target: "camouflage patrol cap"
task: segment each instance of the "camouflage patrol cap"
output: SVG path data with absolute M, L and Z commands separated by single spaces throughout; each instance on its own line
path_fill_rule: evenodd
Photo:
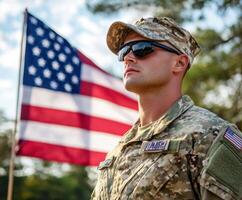
M 199 45 L 189 32 L 178 25 L 173 19 L 166 17 L 162 17 L 156 18 L 142 18 L 133 24 L 129 24 L 118 21 L 113 23 L 110 27 L 107 34 L 107 44 L 109 48 L 113 53 L 117 54 L 118 51 L 123 44 L 125 39 L 130 32 L 135 32 L 144 37 L 151 40 L 161 41 L 165 41 L 172 45 L 175 48 L 188 56 L 191 64 L 192 64 L 194 57 L 199 53 L 200 49 Z

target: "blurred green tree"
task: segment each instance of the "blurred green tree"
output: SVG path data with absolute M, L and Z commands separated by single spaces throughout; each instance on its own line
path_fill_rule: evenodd
M 196 61 L 186 77 L 183 87 L 183 91 L 192 97 L 196 104 L 209 109 L 216 113 L 221 117 L 237 125 L 242 131 L 242 44 L 242 0 L 223 0 L 219 1 L 215 0 L 163 0 L 134 0 L 124 1 L 102 0 L 87 2 L 87 8 L 93 13 L 109 15 L 114 14 L 122 10 L 128 13 L 138 9 L 143 11 L 152 10 L 154 16 L 166 16 L 171 17 L 181 24 L 186 25 L 190 24 L 197 28 L 193 32 L 201 47 L 202 50 Z M 209 27 L 203 25 L 210 20 L 210 12 L 215 12 L 217 17 L 223 22 L 220 29 L 215 28 L 219 26 Z

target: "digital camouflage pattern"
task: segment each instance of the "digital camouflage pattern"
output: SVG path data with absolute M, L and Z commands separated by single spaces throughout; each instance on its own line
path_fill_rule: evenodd
M 209 148 L 213 142 L 225 127 L 228 127 L 230 124 L 205 109 L 195 106 L 189 96 L 183 96 L 172 106 L 166 114 L 156 121 L 144 127 L 139 127 L 139 121 L 124 135 L 115 149 L 107 155 L 106 160 L 100 164 L 99 169 L 98 181 L 92 196 L 92 200 L 150 200 L 157 199 L 162 200 L 183 199 L 236 199 L 237 194 L 228 187 L 217 182 L 214 177 L 208 175 L 206 171 L 201 174 L 202 169 L 209 163 L 206 157 Z M 167 149 L 166 142 L 170 142 Z
M 148 39 L 152 40 L 161 41 L 166 41 L 174 47 L 181 52 L 185 54 L 189 57 L 190 64 L 192 64 L 194 57 L 199 53 L 200 49 L 199 45 L 189 32 L 178 25 L 173 19 L 166 17 L 161 17 L 157 18 L 143 18 L 139 20 L 134 24 L 128 24 L 121 22 L 114 22 L 110 27 L 107 34 L 107 44 L 109 48 L 113 53 L 117 54 L 118 51 L 123 44 L 126 37 L 131 31 L 133 31 Z

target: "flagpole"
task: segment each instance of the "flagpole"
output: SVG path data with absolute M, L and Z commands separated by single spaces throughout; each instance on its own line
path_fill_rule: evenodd
M 24 18 L 22 28 L 21 46 L 20 51 L 20 61 L 19 59 L 20 65 L 18 77 L 17 95 L 16 106 L 15 118 L 14 125 L 14 129 L 12 133 L 11 131 L 11 151 L 9 167 L 8 187 L 7 200 L 12 200 L 13 194 L 14 173 L 15 159 L 15 146 L 16 144 L 15 137 L 17 133 L 17 129 L 19 114 L 19 106 L 20 90 L 22 70 L 22 66 L 23 48 L 23 44 L 25 27 L 26 23 L 27 13 L 27 9 L 25 9 L 24 14 Z

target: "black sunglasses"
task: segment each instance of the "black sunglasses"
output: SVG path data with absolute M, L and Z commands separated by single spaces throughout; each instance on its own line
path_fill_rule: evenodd
M 140 40 L 136 41 L 132 41 L 121 46 L 117 54 L 118 56 L 118 60 L 120 61 L 124 61 L 124 58 L 131 50 L 135 56 L 135 57 L 140 58 L 142 58 L 151 53 L 154 51 L 154 47 L 157 47 L 172 53 L 174 53 L 178 55 L 182 54 L 177 50 L 167 46 L 154 41 L 143 40 Z

